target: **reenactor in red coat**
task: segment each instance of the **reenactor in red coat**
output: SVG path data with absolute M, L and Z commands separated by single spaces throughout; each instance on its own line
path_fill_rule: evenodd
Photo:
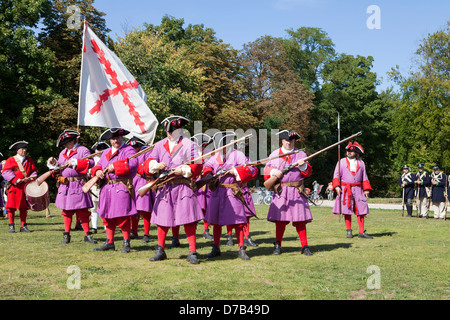
M 25 190 L 27 183 L 36 179 L 37 177 L 37 170 L 35 164 L 31 158 L 27 156 L 28 143 L 25 141 L 18 141 L 9 147 L 10 150 L 16 151 L 16 155 L 7 159 L 2 170 L 2 175 L 7 182 L 7 200 L 6 207 L 9 220 L 9 232 L 11 233 L 15 232 L 15 227 L 14 223 L 15 217 L 15 211 L 18 209 L 20 213 L 20 219 L 21 223 L 20 232 L 33 232 L 28 229 L 26 221 L 29 205 L 26 199 Z

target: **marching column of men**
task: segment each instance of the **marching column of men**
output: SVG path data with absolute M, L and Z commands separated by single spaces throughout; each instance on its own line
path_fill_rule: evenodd
M 167 259 L 165 248 L 166 237 L 170 228 L 178 242 L 179 228 L 183 226 L 189 246 L 187 261 L 193 264 L 199 264 L 196 240 L 197 222 L 204 220 L 203 238 L 213 240 L 212 251 L 205 257 L 211 259 L 221 255 L 220 242 L 222 227 L 226 227 L 230 237 L 233 229 L 238 243 L 238 257 L 244 260 L 250 259 L 246 251 L 246 245 L 257 246 L 249 235 L 249 222 L 251 217 L 256 217 L 254 204 L 247 183 L 257 177 L 258 170 L 243 153 L 236 148 L 236 134 L 231 131 L 218 132 L 212 137 L 200 134 L 188 139 L 182 135 L 181 131 L 189 120 L 180 116 L 171 116 L 162 121 L 167 137 L 144 150 L 146 142 L 134 136 L 125 143 L 123 138 L 131 132 L 121 128 L 111 128 L 102 133 L 98 142 L 92 147 L 93 153 L 79 143 L 80 133 L 73 130 L 65 130 L 59 135 L 56 145 L 62 149 L 58 158 L 50 157 L 46 162 L 57 182 L 57 192 L 55 206 L 60 209 L 64 220 L 63 245 L 71 242 L 70 230 L 74 215 L 80 221 L 85 235 L 84 241 L 95 244 L 92 234 L 97 232 L 97 220 L 100 215 L 106 230 L 106 242 L 93 251 L 115 250 L 115 230 L 120 227 L 123 239 L 122 254 L 131 251 L 130 239 L 137 238 L 138 223 L 141 216 L 144 223 L 143 243 L 150 242 L 150 224 L 157 226 L 157 243 L 155 254 L 148 260 L 159 261 Z M 296 229 L 301 243 L 301 253 L 308 256 L 312 255 L 307 238 L 306 225 L 313 220 L 302 181 L 312 175 L 312 167 L 305 159 L 307 155 L 293 146 L 300 137 L 294 130 L 284 130 L 278 133 L 282 146 L 271 153 L 264 167 L 264 180 L 277 178 L 278 184 L 267 215 L 267 220 L 275 224 L 275 238 L 273 254 L 278 255 L 282 253 L 282 242 L 286 227 L 290 222 Z M 359 230 L 358 238 L 372 239 L 365 231 L 364 218 L 369 212 L 367 198 L 371 188 L 364 163 L 360 158 L 364 153 L 362 146 L 356 142 L 350 142 L 346 148 L 347 155 L 336 166 L 331 188 L 338 194 L 332 213 L 344 215 L 348 238 L 352 238 L 351 217 L 356 214 Z M 426 173 L 423 164 L 418 164 L 418 174 L 413 174 L 407 165 L 403 166 L 403 172 L 398 182 L 402 189 L 402 197 L 407 209 L 407 216 L 411 217 L 415 198 L 419 217 L 426 217 L 432 204 L 435 219 L 445 219 L 448 183 L 448 177 L 435 165 L 431 174 Z M 25 192 L 26 185 L 37 178 L 37 169 L 32 159 L 27 156 L 28 142 L 18 141 L 9 147 L 17 153 L 1 164 L 2 175 L 8 183 L 6 188 L 7 198 L 6 208 L 9 220 L 9 232 L 15 232 L 15 210 L 20 212 L 21 232 L 29 232 L 26 221 L 29 206 Z M 196 184 L 212 177 L 211 181 L 198 189 Z M 143 194 L 136 192 L 150 184 L 151 188 Z M 97 181 L 95 185 L 87 183 L 88 176 Z M 204 148 L 214 143 L 214 152 Z M 89 230 L 89 217 L 93 226 Z M 213 235 L 208 234 L 211 225 Z
M 424 164 L 421 163 L 417 165 L 418 171 L 416 174 L 412 173 L 408 165 L 402 167 L 403 173 L 399 178 L 398 183 L 402 188 L 402 199 L 407 209 L 407 217 L 412 217 L 413 203 L 415 199 L 417 211 L 417 217 L 428 218 L 429 212 L 432 208 L 434 212 L 434 219 L 446 219 L 446 204 L 448 200 L 448 191 L 449 181 L 445 173 L 441 172 L 438 165 L 434 165 L 432 168 L 433 172 L 430 174 L 424 170 Z

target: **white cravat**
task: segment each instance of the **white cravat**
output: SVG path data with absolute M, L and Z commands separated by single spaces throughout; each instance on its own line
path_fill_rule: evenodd
M 173 148 L 178 144 L 179 140 L 179 138 L 174 140 L 173 141 L 169 139 L 168 138 L 169 149 L 172 154 L 172 152 Z
M 17 158 L 22 162 L 20 163 L 23 163 L 25 159 L 25 156 L 21 156 L 17 154 Z
M 123 146 L 124 142 L 122 142 L 122 145 L 118 148 L 116 148 L 112 146 L 111 149 L 111 154 L 115 154 L 117 150 L 118 150 Z
M 354 158 L 353 159 L 347 158 L 350 164 L 350 171 L 352 172 L 356 172 L 357 166 L 357 160 L 358 159 Z
M 73 148 L 69 150 L 68 148 L 66 151 L 66 155 L 69 155 L 71 151 L 75 150 L 78 146 L 78 144 L 76 143 Z

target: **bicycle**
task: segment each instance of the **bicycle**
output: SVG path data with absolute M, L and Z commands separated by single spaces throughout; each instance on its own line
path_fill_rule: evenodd
M 264 204 L 269 205 L 271 204 L 273 196 L 273 192 L 267 192 L 266 196 L 264 198 Z

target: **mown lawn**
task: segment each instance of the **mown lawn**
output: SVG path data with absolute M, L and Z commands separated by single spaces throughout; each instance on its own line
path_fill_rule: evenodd
M 300 242 L 293 226 L 287 227 L 283 243 L 283 254 L 278 256 L 272 254 L 275 231 L 274 224 L 265 221 L 268 206 L 257 206 L 257 213 L 260 219 L 251 219 L 251 235 L 260 246 L 248 249 L 249 261 L 243 261 L 237 258 L 237 246 L 227 247 L 223 236 L 222 256 L 210 261 L 203 256 L 210 252 L 212 242 L 201 237 L 203 226 L 202 222 L 197 229 L 198 249 L 201 263 L 193 266 L 185 260 L 189 245 L 181 228 L 181 248 L 167 249 L 168 261 L 150 262 L 156 243 L 156 228 L 152 226 L 150 243 L 144 244 L 140 240 L 132 240 L 130 254 L 121 254 L 122 241 L 120 232 L 116 232 L 116 252 L 94 252 L 93 248 L 100 246 L 106 235 L 102 229 L 95 237 L 100 243 L 96 245 L 83 242 L 83 232 L 72 231 L 72 243 L 62 246 L 63 219 L 58 210 L 51 204 L 52 218 L 45 218 L 45 212 L 29 212 L 28 225 L 34 232 L 29 234 L 17 232 L 20 218 L 16 217 L 16 234 L 8 234 L 8 219 L 0 220 L 0 294 L 3 300 L 23 299 L 28 300 L 145 300 L 319 300 L 417 300 L 448 300 L 450 296 L 449 287 L 449 265 L 450 260 L 449 221 L 401 217 L 401 211 L 389 210 L 372 210 L 366 221 L 366 230 L 375 239 L 347 239 L 344 221 L 335 217 L 326 222 L 331 216 L 331 208 L 317 207 L 312 208 L 314 221 L 308 225 L 308 240 L 314 255 L 309 257 L 300 254 Z M 353 231 L 357 235 L 357 225 L 354 219 Z M 78 283 L 80 288 L 70 289 L 71 285 Z M 142 221 L 138 235 L 143 236 Z M 80 282 L 72 281 L 79 274 Z

